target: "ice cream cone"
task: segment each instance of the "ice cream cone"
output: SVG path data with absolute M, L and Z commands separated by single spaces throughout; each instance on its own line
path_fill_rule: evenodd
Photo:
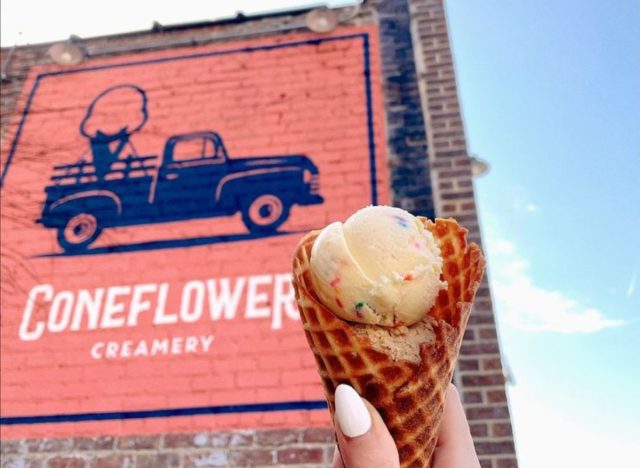
M 423 321 L 428 324 L 429 332 L 424 334 L 417 360 L 394 359 L 386 341 L 386 347 L 380 345 L 371 330 L 383 327 L 356 324 L 340 319 L 320 302 L 314 290 L 310 269 L 311 250 L 319 231 L 312 231 L 303 238 L 296 248 L 293 267 L 293 283 L 305 333 L 310 347 L 314 354 L 332 417 L 334 413 L 334 395 L 336 387 L 343 382 L 350 385 L 377 408 L 394 438 L 400 455 L 401 467 L 426 468 L 431 466 L 444 404 L 445 393 L 450 382 L 474 296 L 484 273 L 485 262 L 478 245 L 466 243 L 467 231 L 451 219 L 437 219 L 435 223 L 425 218 L 418 218 L 437 240 L 443 259 L 442 279 L 447 282 L 447 288 L 441 290 L 435 303 Z M 390 333 L 391 342 L 402 346 L 403 334 Z

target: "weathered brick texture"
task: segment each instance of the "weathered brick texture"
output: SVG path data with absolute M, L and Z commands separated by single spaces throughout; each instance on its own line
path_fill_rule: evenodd
M 373 0 L 365 3 L 357 15 L 348 21 L 354 26 L 376 24 L 379 32 L 379 52 L 372 59 L 380 72 L 381 80 L 373 76 L 373 88 L 384 104 L 384 115 L 375 128 L 378 146 L 383 146 L 388 159 L 390 202 L 423 216 L 453 216 L 469 229 L 470 240 L 481 243 L 471 170 L 442 0 Z M 224 419 L 226 427 L 244 427 L 253 424 L 254 428 L 231 430 L 206 429 L 207 417 L 184 419 L 183 430 L 142 422 L 125 433 L 103 430 L 99 423 L 87 426 L 87 436 L 52 438 L 7 439 L 2 441 L 2 467 L 83 467 L 328 466 L 333 456 L 334 435 L 325 413 L 317 413 L 304 416 L 271 412 L 262 416 L 256 429 L 256 420 L 235 416 Z M 483 468 L 511 468 L 517 465 L 489 285 L 485 278 L 478 295 L 461 351 L 462 355 L 456 377 Z M 193 394 L 216 388 L 221 399 L 267 399 L 281 396 L 283 383 L 296 385 L 297 398 L 312 399 L 319 395 L 319 383 L 303 370 L 313 368 L 314 362 L 295 332 L 270 342 L 238 342 L 256 352 L 256 357 L 217 362 L 218 370 L 234 373 L 230 379 L 212 375 L 205 361 L 186 369 L 178 360 L 166 369 L 179 376 L 164 389 L 173 393 L 172 405 L 190 406 Z M 88 64 L 93 60 L 119 60 L 149 53 L 171 53 L 176 47 L 192 47 L 195 52 L 210 44 L 234 44 L 233 35 L 284 27 L 287 31 L 257 33 L 250 39 L 285 40 L 288 35 L 302 32 L 303 13 L 240 21 L 91 39 L 84 42 L 90 53 Z M 3 82 L 0 115 L 3 156 L 15 133 L 27 97 L 26 88 L 31 67 L 53 65 L 47 53 L 48 44 L 17 48 L 7 71 L 10 79 Z M 272 142 L 269 133 L 294 105 L 284 95 L 281 102 L 260 103 L 274 107 L 273 120 L 264 121 L 265 135 L 252 135 L 244 149 L 253 150 L 278 144 L 287 151 L 296 146 L 296 140 Z M 303 136 L 308 125 L 329 124 L 322 100 L 315 102 L 306 95 L 307 112 L 287 124 Z M 357 196 L 363 173 L 361 165 L 353 164 L 347 170 L 324 177 L 343 189 L 345 201 Z M 344 147 L 344 142 L 358 138 L 361 130 L 345 123 L 339 130 L 341 139 L 325 138 L 316 145 L 340 152 L 337 156 L 346 161 L 354 148 Z M 12 366 L 50 367 L 52 354 L 13 357 Z M 23 399 L 25 413 L 38 411 L 39 403 L 29 405 L 30 391 L 18 385 L 2 398 Z M 279 83 L 289 79 L 282 93 L 295 92 L 295 79 L 269 72 L 271 66 L 265 63 L 261 78 Z M 50 385 L 49 392 L 66 394 L 72 408 L 83 395 L 82 388 Z M 365 115 L 355 108 L 364 98 L 359 90 L 344 110 L 360 123 Z M 223 79 L 223 93 L 233 93 L 240 85 L 231 65 L 228 75 Z M 166 397 L 149 393 L 137 397 L 139 405 L 166 405 Z M 18 264 L 3 273 L 3 288 L 16 292 L 21 285 L 8 279 L 16 269 L 29 270 Z M 120 405 L 119 391 L 105 385 L 104 407 Z M 66 371 L 70 380 L 83 377 L 83 369 L 51 368 L 50 378 Z M 128 371 L 116 366 L 103 369 L 103 379 L 118 379 Z M 104 264 L 105 275 L 127 275 L 120 266 Z M 228 120 L 241 127 L 248 116 L 231 112 Z M 69 272 L 80 276 L 89 272 L 87 265 L 79 262 Z M 195 101 L 205 102 L 202 80 L 187 83 L 201 90 Z M 362 63 L 355 69 L 340 63 L 343 73 L 362 74 Z M 172 256 L 164 253 L 151 268 L 160 269 Z M 284 365 L 282 352 L 273 352 L 274 346 L 282 346 L 291 357 Z M 152 371 L 141 372 L 140 379 L 158 378 Z M 326 88 L 344 89 L 344 83 L 328 82 Z M 236 96 L 246 104 L 260 96 Z M 0 51 L 0 60 L 5 63 L 10 49 Z M 224 258 L 232 272 L 237 259 Z M 221 274 L 219 265 L 211 264 L 212 274 Z M 255 269 L 265 268 L 270 263 L 266 257 Z M 202 260 L 191 254 L 187 260 L 195 264 Z M 27 219 L 20 221 L 25 229 L 34 221 Z M 145 49 L 137 52 L 123 50 L 135 46 Z M 269 248 L 246 253 L 259 256 Z M 330 52 L 323 66 L 332 67 Z M 352 9 L 343 9 L 342 17 L 350 16 Z M 168 46 L 167 42 L 181 40 L 180 45 Z M 42 156 L 42 149 L 35 148 L 35 155 Z M 11 209 L 21 210 L 17 201 Z
M 2 468 L 36 467 L 41 468 L 120 468 L 149 468 L 279 466 L 327 467 L 333 457 L 334 432 L 329 428 L 286 430 L 245 430 L 229 432 L 211 432 L 170 434 L 140 437 L 107 437 L 66 439 L 10 440 L 1 442 Z

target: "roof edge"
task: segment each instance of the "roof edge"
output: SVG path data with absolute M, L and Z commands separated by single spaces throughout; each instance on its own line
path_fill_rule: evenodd
M 302 8 L 276 10 L 268 12 L 246 15 L 240 11 L 236 16 L 217 19 L 164 25 L 154 21 L 150 29 L 145 30 L 141 30 L 96 36 L 84 37 L 79 38 L 80 41 L 90 41 L 108 39 L 123 39 L 150 34 L 185 31 L 192 29 L 202 29 L 217 26 L 222 26 L 240 24 L 252 21 L 289 16 L 297 16 L 305 14 L 314 9 L 328 6 L 323 2 L 318 2 Z M 53 41 L 19 45 L 1 46 L 0 49 L 4 51 L 13 48 L 20 49 L 24 49 L 47 46 L 66 40 L 68 38 L 61 38 L 61 39 Z M 75 35 L 71 34 L 70 37 Z

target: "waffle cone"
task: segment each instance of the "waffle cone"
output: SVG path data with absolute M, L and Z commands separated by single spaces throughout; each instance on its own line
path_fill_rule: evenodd
M 435 304 L 428 313 L 435 340 L 431 337 L 420 345 L 420 363 L 395 359 L 375 346 L 365 334 L 355 332 L 357 325 L 340 319 L 319 301 L 314 291 L 310 269 L 311 249 L 320 231 L 312 231 L 303 238 L 296 248 L 293 267 L 293 283 L 305 333 L 310 347 L 314 354 L 332 417 L 334 416 L 334 395 L 336 387 L 343 383 L 349 384 L 378 410 L 390 431 L 399 451 L 402 468 L 426 468 L 431 466 L 444 405 L 445 393 L 450 382 L 474 296 L 484 273 L 485 262 L 479 247 L 466 242 L 467 231 L 451 219 L 436 219 L 435 223 L 419 216 L 420 220 L 438 241 L 443 258 L 443 278 L 449 286 L 440 292 Z

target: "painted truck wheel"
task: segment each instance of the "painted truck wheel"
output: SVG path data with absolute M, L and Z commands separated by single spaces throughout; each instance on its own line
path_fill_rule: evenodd
M 285 222 L 289 215 L 290 205 L 285 201 L 276 195 L 268 194 L 264 194 L 251 199 L 244 207 L 242 211 L 242 218 L 244 223 L 251 232 L 257 232 L 274 231 Z
M 83 250 L 98 238 L 102 231 L 99 220 L 96 216 L 90 213 L 79 213 L 70 217 L 64 227 L 58 228 L 58 242 L 65 251 L 74 251 Z

